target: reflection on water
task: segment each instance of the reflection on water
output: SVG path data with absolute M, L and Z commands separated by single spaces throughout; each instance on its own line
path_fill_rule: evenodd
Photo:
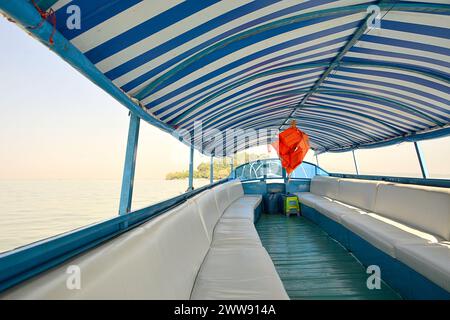
M 113 217 L 117 215 L 120 195 L 120 181 L 107 180 L 0 180 L 0 252 L 8 250 L 67 231 Z M 133 198 L 133 209 L 141 208 L 185 192 L 187 185 L 187 180 L 140 180 L 135 182 Z M 195 186 L 208 185 L 208 180 L 196 181 Z

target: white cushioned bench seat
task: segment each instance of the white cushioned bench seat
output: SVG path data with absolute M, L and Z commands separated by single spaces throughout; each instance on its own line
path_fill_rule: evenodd
M 213 241 L 211 247 L 220 247 L 243 246 L 245 247 L 250 246 L 256 246 L 261 247 L 262 245 L 254 224 L 249 220 L 239 220 L 233 219 L 221 218 L 215 227 Z
M 191 203 L 185 203 L 167 213 L 152 220 L 112 240 L 20 285 L 13 288 L 0 296 L 3 299 L 189 299 L 199 269 L 210 246 L 208 238 L 196 207 Z M 80 268 L 81 290 L 67 290 L 66 283 L 68 276 L 66 269 L 73 264 Z
M 325 200 L 331 201 L 331 199 L 309 192 L 300 192 L 298 193 L 294 193 L 296 194 L 301 204 L 305 204 L 307 206 L 315 209 L 315 206 L 318 201 Z
M 226 184 L 228 187 L 229 205 L 223 212 L 223 217 L 226 218 L 243 219 L 247 219 L 253 222 L 254 220 L 254 211 L 262 201 L 262 195 L 244 195 L 244 191 L 241 182 L 231 182 Z
M 261 204 L 262 200 L 262 195 L 245 195 L 235 200 L 235 203 L 244 205 L 252 207 L 254 209 L 255 209 Z
M 378 188 L 377 197 L 374 212 L 378 214 L 408 225 L 412 227 L 435 235 L 450 241 L 450 189 L 446 188 L 429 187 L 412 185 L 388 184 L 380 184 Z
M 253 223 L 253 219 L 222 218 L 223 212 L 238 199 L 244 199 L 242 187 L 239 182 L 224 183 L 204 192 L 169 211 L 103 244 L 0 294 L 0 299 L 181 299 L 200 298 L 215 299 L 287 299 L 287 295 L 271 260 L 261 243 Z M 81 290 L 67 290 L 66 283 L 68 277 L 67 268 L 72 265 L 79 266 L 81 273 Z M 249 203 L 245 205 L 245 200 L 240 200 L 239 206 L 252 213 L 258 197 L 249 197 Z
M 423 275 L 446 290 L 450 292 L 450 242 L 443 243 L 423 244 L 401 244 L 397 246 L 397 258 L 417 272 Z
M 224 218 L 239 219 L 244 219 L 248 220 L 252 222 L 254 221 L 254 211 L 253 206 L 235 202 L 235 203 L 231 204 L 225 211 L 223 215 Z
M 316 177 L 312 179 L 309 193 L 297 193 L 300 202 L 314 209 L 325 216 L 339 223 L 352 232 L 395 259 L 401 261 L 443 288 L 449 291 L 450 268 L 450 189 L 442 188 L 364 180 L 326 177 Z
M 402 224 L 375 214 L 371 214 L 367 215 L 346 215 L 342 216 L 342 224 L 348 229 L 370 243 L 377 248 L 395 258 L 397 256 L 396 251 L 396 246 L 401 244 L 410 243 L 425 244 L 438 242 L 438 239 L 434 236 L 414 229 Z
M 314 209 L 331 219 L 337 222 L 342 223 L 342 217 L 345 215 L 352 215 L 350 216 L 360 215 L 362 212 L 353 207 L 347 205 L 343 203 L 338 202 L 325 199 L 322 199 L 315 203 Z
M 192 299 L 272 299 L 280 300 L 288 298 L 280 279 L 268 254 L 262 246 L 258 248 L 211 248 L 202 266 L 197 278 L 192 294 Z
M 310 192 L 301 192 L 296 194 L 300 202 L 310 207 L 315 209 L 316 203 L 322 200 L 329 200 L 336 199 L 338 191 L 339 181 L 337 178 L 329 177 L 316 176 L 312 179 L 310 187 Z

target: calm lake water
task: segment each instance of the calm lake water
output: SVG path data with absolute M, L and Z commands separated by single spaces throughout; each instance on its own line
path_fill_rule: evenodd
M 120 195 L 120 181 L 105 180 L 0 180 L 0 252 L 5 251 L 58 234 L 113 217 L 117 215 Z M 133 209 L 138 209 L 147 206 L 183 193 L 187 188 L 187 180 L 137 180 L 135 184 L 133 196 Z M 208 184 L 208 180 L 201 179 L 194 182 L 195 187 Z

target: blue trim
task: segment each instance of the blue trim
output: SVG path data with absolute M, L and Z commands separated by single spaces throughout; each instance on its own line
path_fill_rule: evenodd
M 135 172 L 137 151 L 139 134 L 140 122 L 140 118 L 132 113 L 130 115 L 130 119 L 128 137 L 127 143 L 125 160 L 120 199 L 119 211 L 119 215 L 128 214 L 131 210 L 133 189 Z
M 295 178 L 291 178 L 290 180 L 286 182 L 286 192 L 289 193 L 304 192 L 308 192 L 310 189 L 310 184 L 311 180 L 309 179 L 300 178 L 300 179 Z
M 322 214 L 316 210 L 301 203 L 301 211 L 303 216 L 311 220 L 318 225 L 333 238 L 355 255 L 358 260 L 366 267 L 370 265 L 378 265 L 381 270 L 381 276 L 384 281 L 395 290 L 404 298 L 409 299 L 438 300 L 450 300 L 450 292 L 448 292 L 408 266 L 380 250 L 340 224 Z
M 30 278 L 54 267 L 62 263 L 134 228 L 154 218 L 183 203 L 188 199 L 202 192 L 227 181 L 227 179 L 223 179 L 213 184 L 202 187 L 195 190 L 125 215 L 121 215 L 111 219 L 65 233 L 43 240 L 0 254 L 0 292 L 5 290 Z
M 256 181 L 241 182 L 244 190 L 244 194 L 253 195 L 263 195 L 267 193 L 267 189 L 265 181 L 256 180 Z

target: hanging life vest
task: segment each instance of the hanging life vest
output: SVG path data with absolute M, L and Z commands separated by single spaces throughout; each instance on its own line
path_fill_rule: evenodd
M 289 175 L 301 164 L 304 158 L 310 147 L 308 135 L 297 128 L 295 120 L 291 121 L 291 127 L 287 129 L 279 134 L 279 139 L 271 144 L 277 152 L 280 159 L 283 167 Z

